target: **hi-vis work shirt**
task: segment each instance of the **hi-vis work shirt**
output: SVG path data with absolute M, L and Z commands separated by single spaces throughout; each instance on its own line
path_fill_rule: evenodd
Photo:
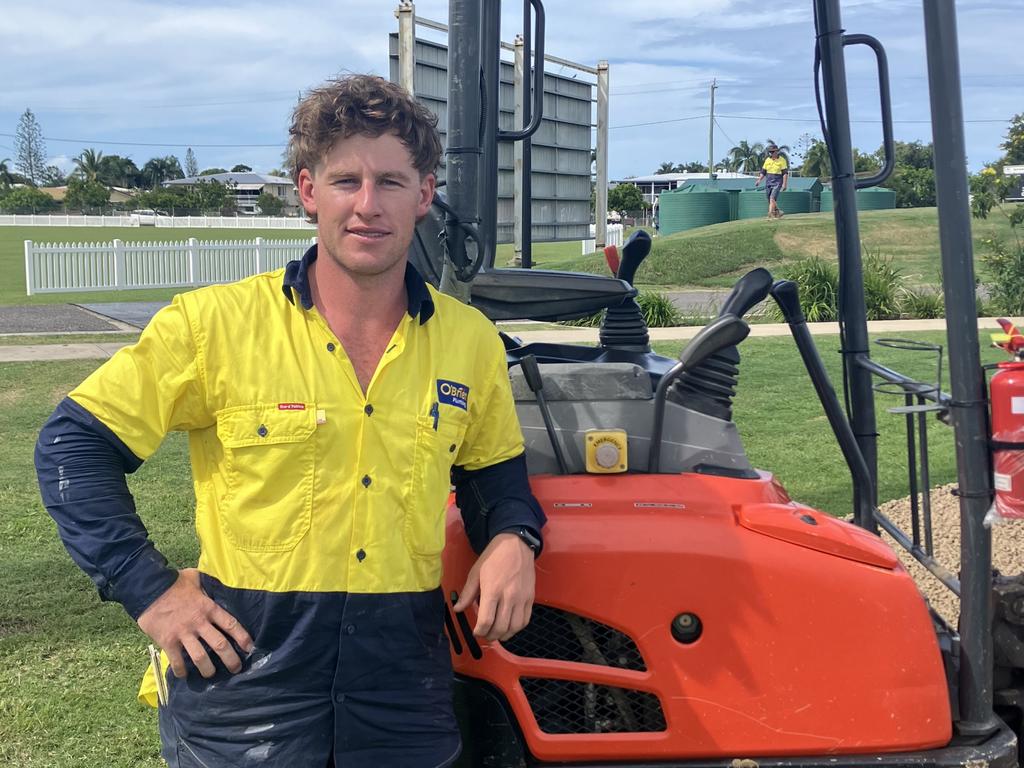
M 524 525 L 539 533 L 545 518 L 527 486 L 522 439 L 514 409 L 501 339 L 484 315 L 428 287 L 411 266 L 406 269 L 407 308 L 364 395 L 344 350 L 312 303 L 307 271 L 317 247 L 286 269 L 180 295 L 153 318 L 136 345 L 120 351 L 70 394 L 41 432 L 35 458 L 44 500 L 72 557 L 95 581 L 103 598 L 117 600 L 136 618 L 177 578 L 149 541 L 123 479 L 154 453 L 168 431 L 188 431 L 203 588 L 250 631 L 257 649 L 237 676 L 222 670 L 208 682 L 191 669 L 187 682 L 170 677 L 170 702 L 160 715 L 165 759 L 183 750 L 234 765 L 218 745 L 249 742 L 203 714 L 212 703 L 234 707 L 239 726 L 252 726 L 251 707 L 276 723 L 275 737 L 313 740 L 267 764 L 324 764 L 332 748 L 345 765 L 389 765 L 391 750 L 422 749 L 423 764 L 438 764 L 459 742 L 450 709 L 450 669 L 439 586 L 446 506 L 453 467 L 480 505 L 465 522 L 478 549 L 497 533 Z
M 764 160 L 763 167 L 763 171 L 767 176 L 769 182 L 774 182 L 781 183 L 783 174 L 788 173 L 788 161 L 780 154 L 778 158 L 774 159 L 769 156 Z

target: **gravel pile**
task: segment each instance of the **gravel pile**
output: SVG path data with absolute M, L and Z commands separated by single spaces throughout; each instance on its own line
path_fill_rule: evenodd
M 959 572 L 960 538 L 959 499 L 951 494 L 954 483 L 934 489 L 931 494 L 934 557 L 955 574 Z M 937 612 L 955 628 L 959 617 L 959 601 L 952 593 L 883 532 L 883 536 L 894 549 L 917 583 L 919 588 Z M 993 567 L 1006 575 L 1018 574 L 1024 569 L 1024 520 L 1012 520 L 992 526 Z M 910 502 L 908 498 L 889 502 L 880 506 L 881 511 L 909 535 L 911 531 Z

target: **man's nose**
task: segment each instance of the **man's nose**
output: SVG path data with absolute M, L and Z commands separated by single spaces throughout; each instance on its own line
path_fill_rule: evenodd
M 362 215 L 374 215 L 380 212 L 380 194 L 376 184 L 371 181 L 367 181 L 361 185 L 356 200 L 357 212 Z

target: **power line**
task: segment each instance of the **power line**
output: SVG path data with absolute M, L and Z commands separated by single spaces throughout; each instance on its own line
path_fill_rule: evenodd
M 808 82 L 808 78 L 797 77 L 793 78 L 779 78 L 772 75 L 754 76 L 744 75 L 742 80 L 727 79 L 719 83 L 719 87 L 737 86 L 742 87 L 751 82 L 770 80 L 773 84 L 780 83 L 801 83 Z M 687 85 L 691 87 L 703 89 L 708 87 L 711 79 L 705 78 L 700 80 L 684 80 L 658 81 L 624 84 L 620 87 L 627 89 L 666 86 L 678 86 Z M 1024 73 L 981 73 L 961 76 L 961 82 L 985 78 L 1000 79 L 1024 79 Z M 905 75 L 890 77 L 890 82 L 915 80 L 913 81 L 927 80 L 927 75 Z
M 717 125 L 717 117 L 733 119 L 752 120 L 761 120 L 771 122 L 819 123 L 818 118 L 787 118 L 741 115 L 726 115 L 718 113 L 715 121 Z M 709 118 L 708 114 L 692 116 L 633 124 L 610 126 L 608 130 L 666 124 Z M 965 120 L 964 124 L 1006 124 L 1010 122 L 1010 118 L 1004 119 L 991 119 Z M 894 120 L 893 124 L 930 124 L 931 120 Z M 850 123 L 857 123 L 880 124 L 882 120 L 851 120 Z M 726 132 L 722 128 L 723 135 Z
M 741 115 L 728 115 L 720 114 L 719 117 L 734 119 L 756 120 L 790 122 L 808 122 L 819 123 L 818 118 L 791 118 L 769 117 Z M 989 119 L 967 120 L 962 121 L 966 124 L 999 123 L 1009 123 L 1010 118 L 1004 119 Z M 893 120 L 893 124 L 931 124 L 932 120 Z M 880 124 L 882 120 L 850 120 L 851 123 L 859 123 Z
M 112 104 L 108 106 L 39 106 L 36 111 L 57 112 L 111 112 L 128 108 L 136 110 L 201 108 L 243 105 L 294 102 L 294 96 L 288 97 L 261 99 L 250 99 L 227 101 L 193 103 L 131 104 Z
M 640 127 L 654 125 L 674 123 L 693 120 L 705 119 L 709 116 L 706 114 L 658 121 L 654 121 L 642 123 L 614 126 L 609 126 L 609 130 L 623 128 L 627 128 Z
M 162 101 L 154 101 L 150 102 L 129 100 L 125 101 L 115 101 L 98 104 L 94 102 L 75 105 L 62 104 L 58 106 L 37 105 L 34 111 L 99 111 L 128 108 L 137 109 L 154 109 L 204 107 L 219 106 L 234 106 L 242 104 L 273 103 L 286 101 L 293 102 L 295 98 L 294 92 L 257 92 L 244 99 L 207 101 L 196 101 L 180 103 L 170 103 Z
M 43 136 L 44 141 L 71 143 L 86 145 L 101 145 L 182 148 L 186 147 L 199 148 L 274 148 L 283 149 L 285 144 L 205 144 L 186 141 L 173 143 L 160 143 L 136 142 L 90 139 L 90 140 L 62 138 Z M 14 138 L 15 134 L 0 133 L 0 136 Z
M 715 124 L 727 140 L 732 146 L 736 146 L 738 143 L 731 139 L 731 137 L 727 134 L 718 121 L 715 117 L 714 122 Z

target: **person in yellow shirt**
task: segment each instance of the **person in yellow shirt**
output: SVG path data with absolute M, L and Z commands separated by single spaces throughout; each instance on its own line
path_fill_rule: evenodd
M 779 193 L 788 187 L 788 163 L 786 158 L 782 156 L 778 146 L 773 143 L 769 143 L 766 148 L 768 155 L 764 161 L 761 171 L 755 183 L 755 189 L 763 179 L 766 184 L 766 192 L 768 199 L 769 207 L 768 218 L 781 218 L 784 212 L 778 207 L 777 201 Z
M 406 260 L 415 225 L 431 206 L 441 148 L 434 117 L 399 87 L 375 76 L 353 75 L 315 89 L 296 107 L 290 129 L 289 160 L 302 205 L 317 225 L 318 243 L 284 269 L 179 295 L 153 318 L 135 345 L 119 352 L 70 393 L 43 428 L 35 452 L 42 497 L 71 556 L 95 582 L 102 599 L 118 601 L 165 654 L 155 673 L 167 691 L 159 716 L 163 756 L 172 768 L 203 766 L 445 766 L 456 760 L 461 744 L 452 706 L 452 674 L 440 584 L 446 507 L 453 478 L 469 541 L 480 554 L 454 609 L 478 602 L 476 634 L 495 641 L 509 638 L 529 622 L 544 514 L 530 490 L 502 343 L 494 326 L 476 310 L 433 290 Z M 150 541 L 125 482 L 171 430 L 189 433 L 200 555 L 197 568 L 174 569 Z

